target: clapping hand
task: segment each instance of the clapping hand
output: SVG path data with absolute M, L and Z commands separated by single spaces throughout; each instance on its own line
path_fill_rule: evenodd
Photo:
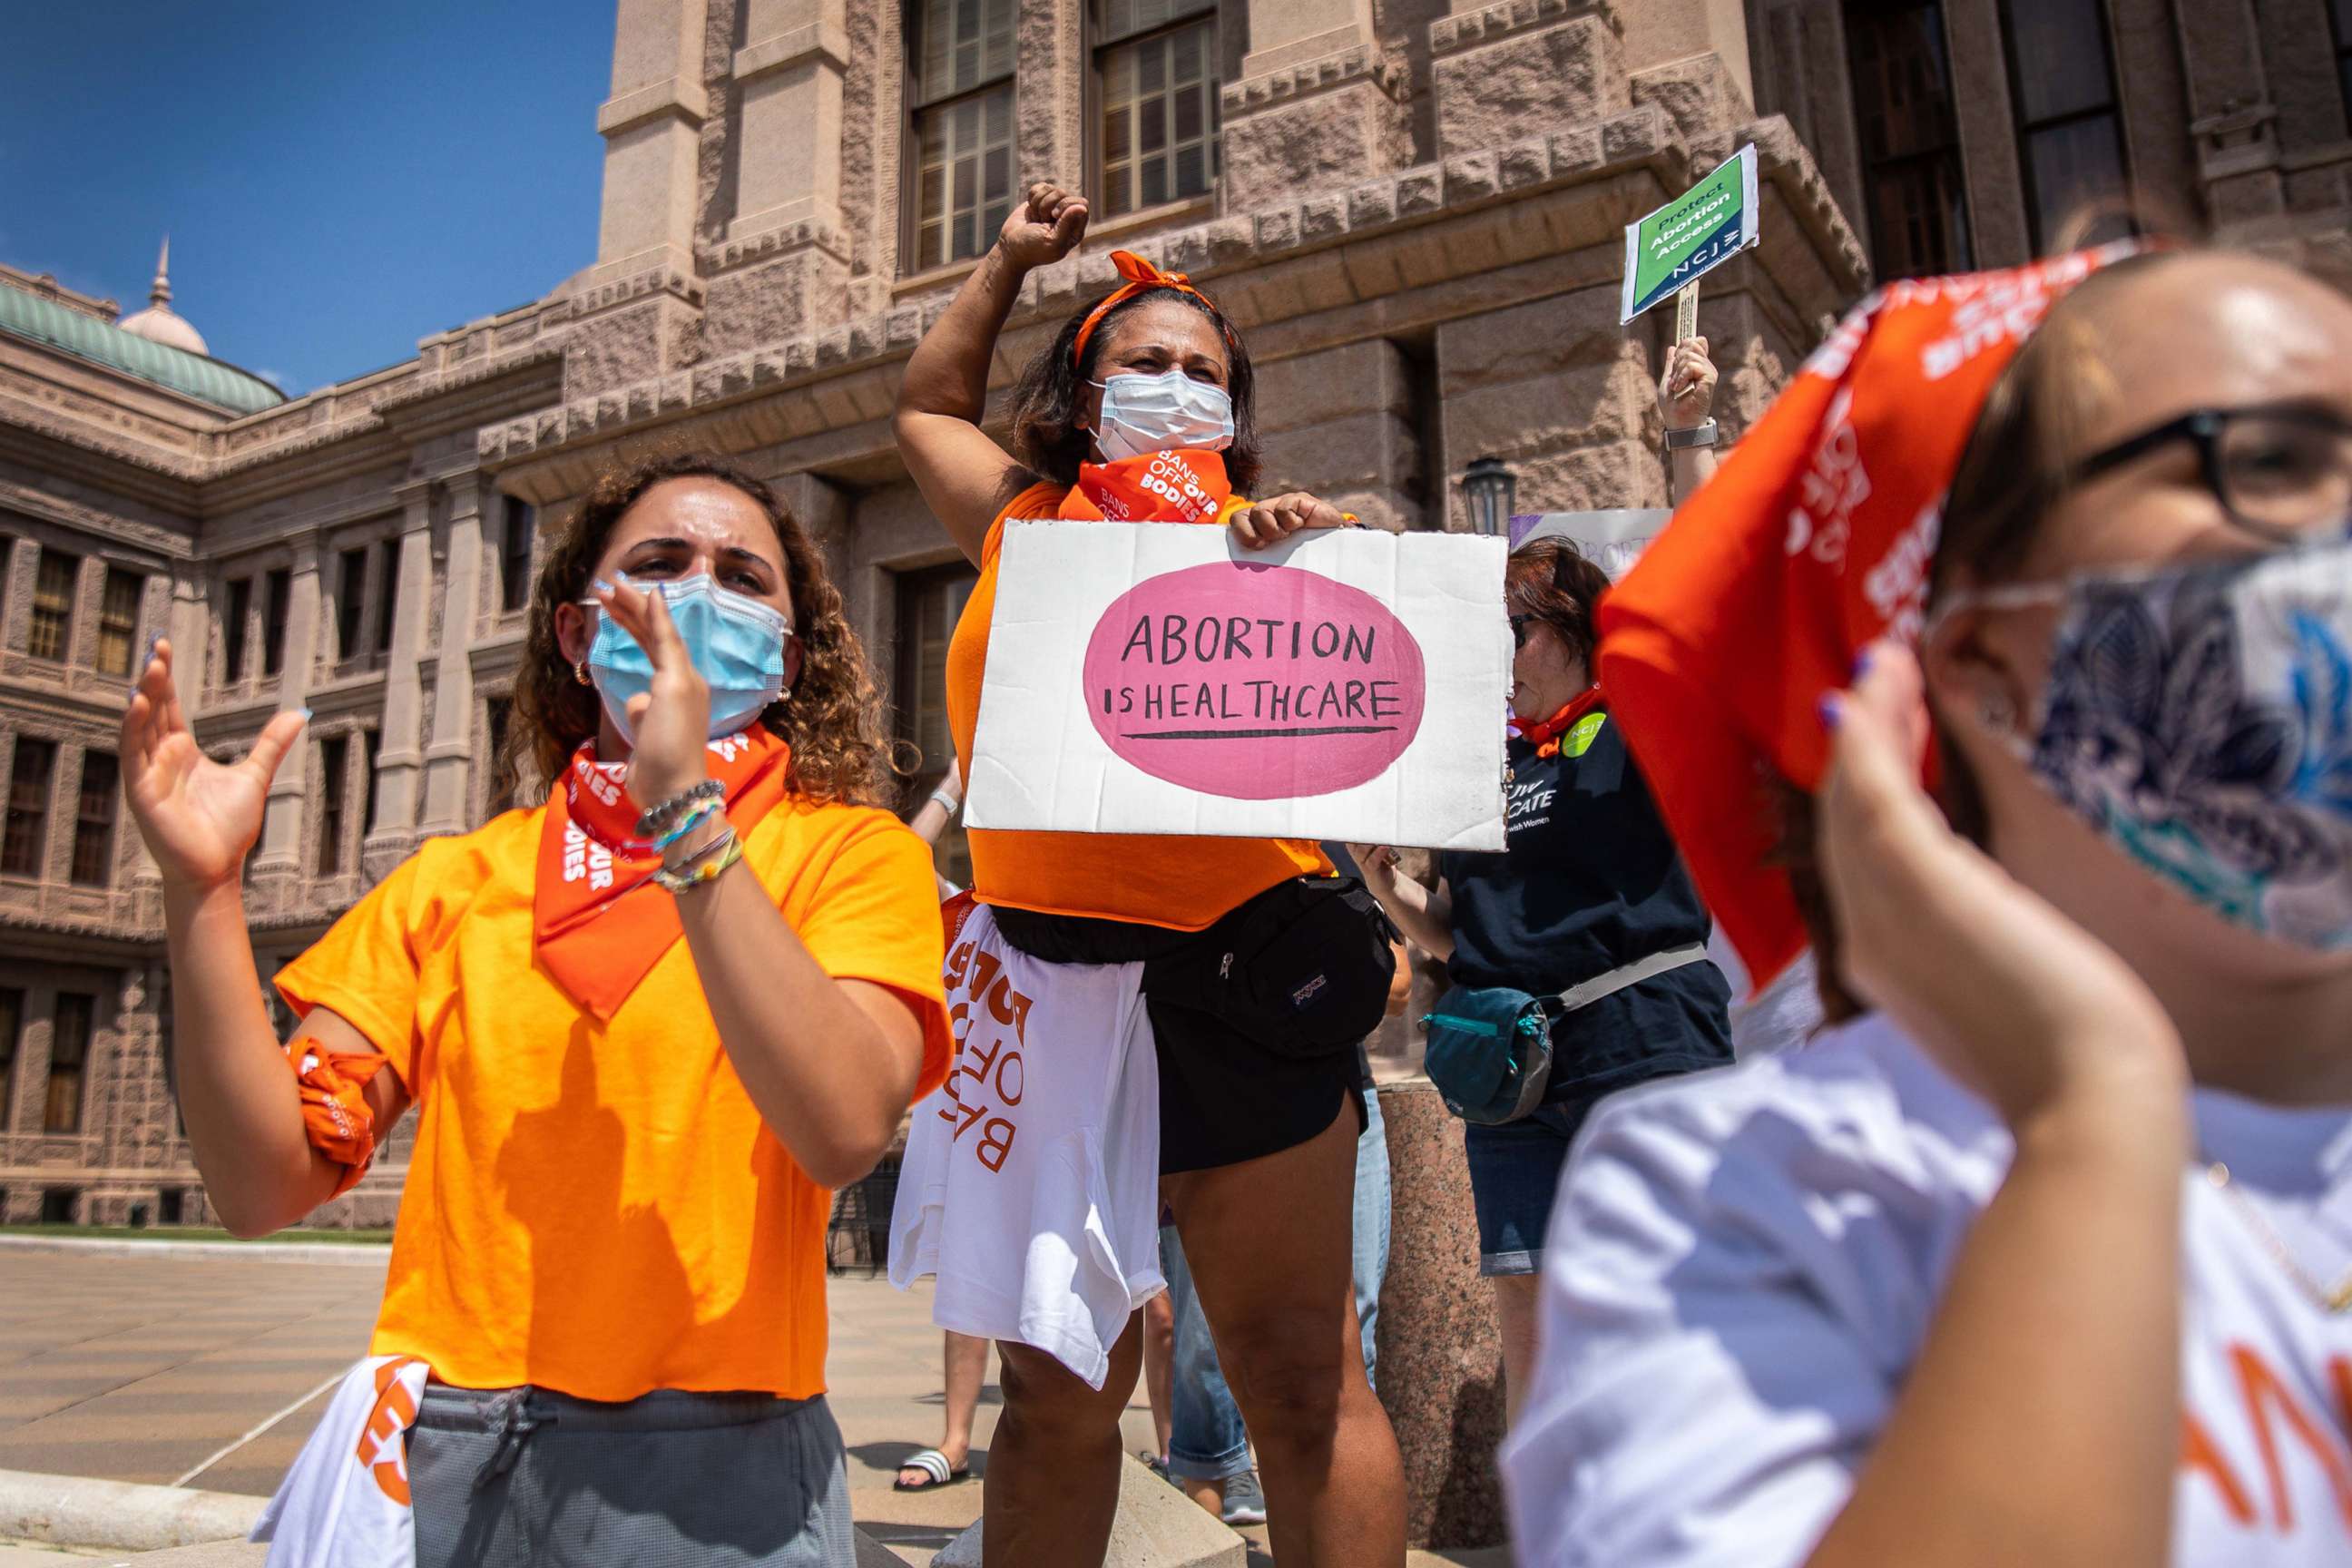
M 120 730 L 123 792 L 135 823 L 167 886 L 194 890 L 235 881 L 261 830 L 270 782 L 309 716 L 303 711 L 280 711 L 267 723 L 246 756 L 235 763 L 219 763 L 202 752 L 187 725 L 173 679 L 173 649 L 168 640 L 159 639 L 142 671 Z
M 625 780 L 629 796 L 643 811 L 702 783 L 708 776 L 709 692 L 658 592 L 636 587 L 624 579 L 616 584 L 594 583 L 591 591 L 603 612 L 611 616 L 646 653 L 654 668 L 648 691 L 630 699 L 626 711 L 634 743 Z

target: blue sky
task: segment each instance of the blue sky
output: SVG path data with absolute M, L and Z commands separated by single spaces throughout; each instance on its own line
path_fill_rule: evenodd
M 614 0 L 27 0 L 10 5 L 0 48 L 0 260 L 119 300 L 126 312 L 144 306 L 161 235 L 171 232 L 173 306 L 205 334 L 215 356 L 267 374 L 294 394 L 412 357 L 418 338 L 537 298 L 594 259 L 603 153 L 593 117 L 609 87 Z

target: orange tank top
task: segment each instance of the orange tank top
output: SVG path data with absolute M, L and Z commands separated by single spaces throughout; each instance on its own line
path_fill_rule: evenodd
M 968 834 L 975 894 L 982 902 L 1048 913 L 1109 919 L 1185 931 L 1200 930 L 1265 889 L 1301 875 L 1328 875 L 1333 868 L 1318 845 L 1308 841 L 1184 836 L 1049 833 L 974 829 Z M 985 536 L 980 575 L 952 636 L 945 668 L 949 717 L 959 762 L 969 775 L 992 614 L 1003 526 L 1006 521 L 1058 515 L 1070 488 L 1042 482 L 1019 494 L 995 519 Z

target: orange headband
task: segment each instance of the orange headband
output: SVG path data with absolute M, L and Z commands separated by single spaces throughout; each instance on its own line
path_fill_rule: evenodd
M 1107 313 L 1135 296 L 1157 289 L 1171 289 L 1192 296 L 1214 310 L 1213 302 L 1181 273 L 1162 272 L 1144 258 L 1126 250 L 1113 250 L 1109 257 L 1119 275 L 1129 280 L 1092 310 L 1081 323 L 1073 345 L 1073 367 L 1081 366 L 1087 343 Z

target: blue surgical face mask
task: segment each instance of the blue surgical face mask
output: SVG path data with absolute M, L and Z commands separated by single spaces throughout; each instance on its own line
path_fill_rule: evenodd
M 636 585 L 661 595 L 694 664 L 709 690 L 709 738 L 715 740 L 746 728 L 778 697 L 783 687 L 786 643 L 794 631 L 791 621 L 772 607 L 718 585 L 707 573 L 680 579 Z M 649 690 L 653 674 L 651 658 L 613 616 L 601 615 L 585 665 L 607 712 L 624 741 L 635 743 L 626 712 L 630 700 Z
M 1222 388 L 1198 381 L 1179 369 L 1157 374 L 1117 374 L 1096 385 L 1103 391 L 1097 442 L 1107 459 L 1114 461 L 1181 448 L 1219 451 L 1230 447 L 1234 434 L 1231 396 Z
M 2133 860 L 2239 925 L 2297 946 L 2326 952 L 2352 951 L 2352 533 L 2333 530 L 2293 549 L 2145 572 L 2090 574 L 2062 584 L 1992 589 L 1968 596 L 1992 608 L 2055 602 L 2062 607 L 2051 668 L 2031 733 L 2011 733 L 2011 743 L 2041 784 Z

